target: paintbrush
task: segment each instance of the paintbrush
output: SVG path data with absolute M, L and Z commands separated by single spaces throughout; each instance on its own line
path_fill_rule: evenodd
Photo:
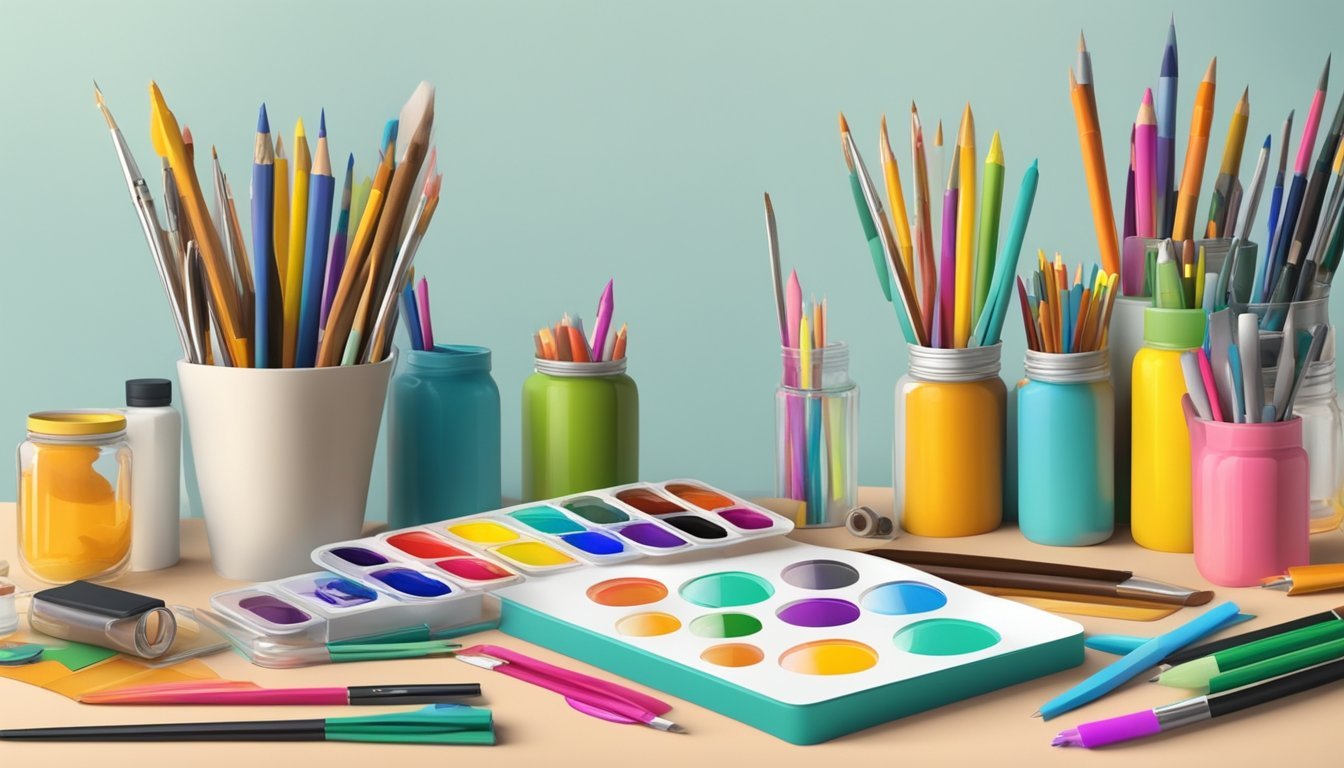
M 373 328 L 369 346 L 364 362 L 377 362 L 384 359 L 395 323 L 396 298 L 406 281 L 406 276 L 425 234 L 438 203 L 442 184 L 442 175 L 437 173 L 436 155 L 432 152 L 427 166 L 430 171 L 393 267 L 392 277 L 382 298 Z

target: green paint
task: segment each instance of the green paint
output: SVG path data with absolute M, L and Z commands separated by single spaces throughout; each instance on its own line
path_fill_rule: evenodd
M 720 572 L 696 578 L 683 585 L 680 590 L 682 598 L 696 605 L 712 608 L 721 608 L 756 604 L 765 600 L 773 595 L 774 589 L 766 580 L 753 574 L 742 572 Z
M 709 638 L 737 638 L 751 635 L 761 630 L 763 624 L 754 617 L 746 614 L 734 613 L 724 613 L 701 616 L 691 622 L 690 627 L 691 632 L 697 636 Z
M 510 516 L 522 523 L 540 532 L 555 535 L 585 531 L 583 526 L 570 519 L 557 510 L 544 507 L 536 507 L 510 513 Z
M 618 523 L 628 521 L 629 517 L 625 512 L 594 498 L 579 498 L 564 504 L 566 509 L 592 523 L 602 525 Z
M 986 626 L 975 622 L 957 619 L 929 619 L 906 626 L 897 632 L 893 639 L 897 649 L 920 655 L 945 656 L 964 654 L 983 650 L 992 646 L 1000 640 L 998 633 Z

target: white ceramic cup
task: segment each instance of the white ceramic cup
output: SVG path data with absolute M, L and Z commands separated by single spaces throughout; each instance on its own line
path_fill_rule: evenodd
M 178 361 L 178 373 L 214 568 L 225 578 L 252 581 L 275 579 L 312 570 L 310 551 L 323 544 L 361 535 L 371 471 L 394 355 L 377 364 L 303 369 L 257 369 L 199 365 Z

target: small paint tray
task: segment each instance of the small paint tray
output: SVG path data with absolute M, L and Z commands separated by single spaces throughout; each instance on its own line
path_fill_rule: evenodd
M 313 561 L 318 565 L 351 578 L 404 602 L 435 602 L 455 598 L 464 588 L 440 570 L 431 569 L 411 558 L 399 556 L 395 550 L 389 551 L 375 539 L 360 539 L 336 543 L 318 548 L 312 555 Z
M 769 521 L 770 526 L 757 529 L 743 528 L 722 517 L 675 496 L 655 484 L 639 483 L 611 489 L 607 492 L 614 504 L 637 512 L 649 519 L 656 520 L 699 547 L 712 547 L 729 546 L 746 538 L 785 533 L 790 529 L 781 526 L 772 518 L 759 518 L 762 522 Z M 736 500 L 695 482 L 694 486 L 705 496 L 713 496 L 726 502 L 725 509 L 737 509 Z M 759 515 L 753 507 L 750 514 Z
M 277 637 L 325 639 L 328 627 L 327 618 L 312 605 L 304 606 L 296 597 L 279 595 L 261 585 L 213 595 L 211 603 L 214 609 L 267 635 Z
M 612 532 L 590 524 L 579 516 L 552 504 L 530 504 L 502 511 L 497 516 L 541 539 L 578 553 L 584 558 L 598 565 L 605 565 L 641 557 L 642 551 Z
M 493 560 L 483 557 L 471 550 L 451 542 L 444 536 L 427 527 L 388 532 L 376 537 L 382 550 L 394 553 L 401 559 L 410 559 L 432 570 L 444 572 L 456 583 L 468 589 L 488 589 L 515 582 L 520 578 L 517 572 Z

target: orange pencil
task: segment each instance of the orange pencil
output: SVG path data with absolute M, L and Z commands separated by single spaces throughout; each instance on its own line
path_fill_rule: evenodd
M 1039 304 L 1039 317 L 1041 328 L 1041 334 L 1042 346 L 1045 352 L 1053 353 L 1058 351 L 1056 344 L 1051 320 L 1054 315 L 1054 310 L 1048 300 L 1042 299 Z
M 1087 316 L 1090 306 L 1091 292 L 1091 288 L 1085 288 L 1082 293 L 1079 309 L 1078 317 L 1076 319 L 1072 337 L 1074 348 L 1069 351 L 1078 352 L 1089 351 L 1085 345 L 1084 332 L 1086 325 Z
M 1204 172 L 1213 115 L 1216 86 L 1216 56 L 1211 62 L 1197 90 L 1190 127 L 1190 132 L 1177 200 L 1177 204 L 1172 233 L 1172 238 L 1178 242 L 1192 237 L 1194 220 Z
M 569 326 L 568 331 L 570 339 L 570 348 L 575 362 L 591 362 L 588 346 L 582 335 L 577 328 L 573 326 Z
M 627 345 L 627 326 L 623 324 L 616 338 L 614 346 L 612 360 L 624 359 Z
M 572 362 L 574 359 L 571 348 L 571 338 L 568 325 L 563 321 L 555 326 L 556 349 L 557 351 L 556 357 L 558 361 Z
M 1097 239 L 1103 267 L 1108 273 L 1119 272 L 1119 249 L 1101 133 L 1096 107 L 1090 55 L 1087 50 L 1085 40 L 1080 32 L 1077 59 L 1077 76 L 1070 68 L 1069 73 L 1070 96 L 1073 106 Z

